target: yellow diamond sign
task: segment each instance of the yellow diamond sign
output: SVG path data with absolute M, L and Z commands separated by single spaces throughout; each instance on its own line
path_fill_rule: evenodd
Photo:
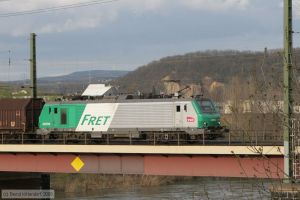
M 77 156 L 71 163 L 71 165 L 77 172 L 81 170 L 80 169 L 84 166 L 84 162 Z

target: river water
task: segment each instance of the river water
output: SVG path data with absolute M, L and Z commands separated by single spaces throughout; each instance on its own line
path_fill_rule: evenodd
M 145 187 L 135 187 L 119 189 L 107 189 L 98 191 L 98 192 L 75 194 L 56 193 L 56 199 L 69 199 L 71 200 L 75 199 L 94 200 L 111 200 L 115 199 L 119 200 L 133 200 L 137 199 L 141 200 L 166 199 L 179 200 L 184 199 L 189 200 L 204 199 L 202 200 L 217 199 L 229 199 L 227 200 L 235 199 L 239 200 L 240 199 L 270 199 L 269 187 L 279 182 L 267 180 L 258 180 L 250 179 L 252 180 L 240 179 L 220 179 L 198 178 L 195 180 L 183 181 L 169 185 Z

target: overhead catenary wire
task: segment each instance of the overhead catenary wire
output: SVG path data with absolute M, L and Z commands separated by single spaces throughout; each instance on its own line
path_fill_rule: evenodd
M 36 9 L 32 10 L 20 11 L 16 12 L 4 13 L 0 14 L 0 18 L 12 17 L 19 16 L 36 14 L 48 12 L 63 10 L 77 8 L 81 7 L 85 7 L 98 4 L 106 4 L 116 2 L 121 0 L 93 0 L 91 1 L 83 2 L 79 3 L 57 6 L 45 8 Z M 8 0 L 3 0 L 6 1 L 10 1 Z

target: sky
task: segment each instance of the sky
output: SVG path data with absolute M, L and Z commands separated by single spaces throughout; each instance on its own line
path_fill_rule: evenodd
M 95 70 L 133 70 L 152 61 L 168 56 L 183 54 L 196 51 L 215 50 L 244 50 L 261 51 L 266 47 L 270 49 L 283 48 L 283 0 L 133 0 L 0 0 L 0 81 L 17 80 L 29 78 L 29 34 L 34 31 L 37 35 L 37 53 L 38 77 L 62 75 L 76 71 Z M 294 0 L 294 32 L 300 32 L 300 0 Z M 299 46 L 300 34 L 294 34 L 294 46 Z M 9 57 L 12 62 L 8 64 Z

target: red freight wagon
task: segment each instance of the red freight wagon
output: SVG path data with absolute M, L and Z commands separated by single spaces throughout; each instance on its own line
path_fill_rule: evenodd
M 22 132 L 22 133 L 34 131 L 37 128 L 38 124 L 38 119 L 44 103 L 43 99 L 0 99 L 0 132 Z

